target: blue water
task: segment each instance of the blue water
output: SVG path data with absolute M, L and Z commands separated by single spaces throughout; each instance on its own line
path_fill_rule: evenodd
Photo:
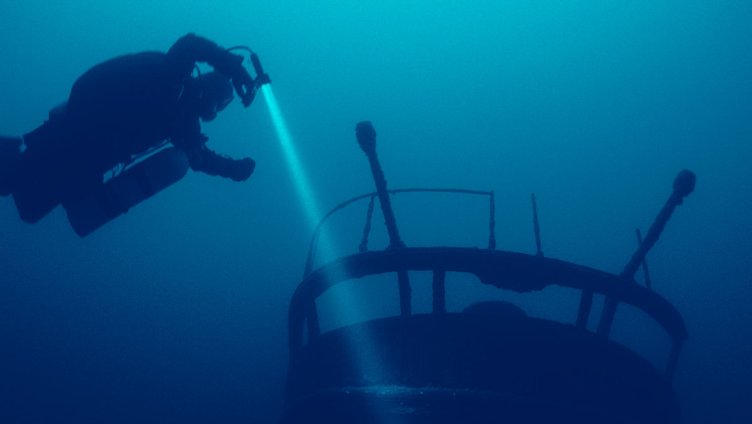
M 684 314 L 690 336 L 674 379 L 687 423 L 744 423 L 752 420 L 748 399 L 751 387 L 752 260 L 752 166 L 752 3 L 727 1 L 604 2 L 539 0 L 535 1 L 239 1 L 190 2 L 104 1 L 56 2 L 29 0 L 0 5 L 0 134 L 19 135 L 38 126 L 53 106 L 66 99 L 73 80 L 92 65 L 122 53 L 166 49 L 183 34 L 193 31 L 226 46 L 248 44 L 262 58 L 318 204 L 325 209 L 374 187 L 365 160 L 354 140 L 354 124 L 368 118 L 377 127 L 379 153 L 391 187 L 462 187 L 496 191 L 498 248 L 533 252 L 528 195 L 536 192 L 546 255 L 619 273 L 635 247 L 634 228 L 646 230 L 669 193 L 674 174 L 686 167 L 698 175 L 697 189 L 677 211 L 649 259 L 655 288 Z M 271 422 L 279 415 L 286 365 L 286 313 L 288 301 L 302 274 L 311 228 L 262 97 L 247 109 L 233 103 L 216 121 L 203 127 L 213 149 L 236 157 L 251 156 L 259 163 L 251 180 L 241 184 L 196 173 L 83 240 L 75 236 L 60 208 L 35 225 L 22 224 L 9 197 L 0 200 L 0 421 L 12 423 L 75 422 Z M 439 220 L 424 217 L 438 206 L 423 198 L 394 204 L 406 244 L 485 245 L 485 205 L 460 204 L 462 215 L 449 212 Z M 645 337 L 636 323 L 617 322 L 614 334 L 652 351 L 652 333 Z M 362 214 L 349 232 L 334 233 L 343 248 L 356 251 Z M 548 296 L 526 308 L 541 315 L 562 309 L 561 298 Z

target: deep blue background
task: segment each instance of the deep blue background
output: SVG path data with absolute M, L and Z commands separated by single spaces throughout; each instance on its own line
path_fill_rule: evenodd
M 752 294 L 752 188 L 752 49 L 752 4 L 732 1 L 599 2 L 593 1 L 306 1 L 124 2 L 27 0 L 0 4 L 0 134 L 19 135 L 42 123 L 49 109 L 65 99 L 75 78 L 94 64 L 123 53 L 167 49 L 179 36 L 192 31 L 225 45 L 248 44 L 260 54 L 322 208 L 373 188 L 366 162 L 353 140 L 355 122 L 372 119 L 379 133 L 379 151 L 391 187 L 446 186 L 496 190 L 499 249 L 533 251 L 528 194 L 538 194 L 545 254 L 618 273 L 635 247 L 634 227 L 647 228 L 668 194 L 675 173 L 686 167 L 698 173 L 697 191 L 679 209 L 649 259 L 656 289 L 683 311 L 690 334 L 675 381 L 688 423 L 743 423 L 752 420 L 748 399 L 752 386 L 750 329 Z M 259 162 L 254 177 L 243 185 L 195 173 L 86 239 L 76 237 L 59 208 L 37 225 L 21 224 L 10 198 L 0 198 L 0 422 L 269 422 L 278 415 L 286 363 L 286 307 L 302 271 L 310 230 L 261 97 L 247 110 L 235 104 L 206 129 L 212 149 L 236 156 L 252 156 Z M 464 203 L 435 220 L 421 216 L 435 209 L 457 207 L 453 198 L 399 199 L 394 202 L 407 244 L 484 245 L 485 204 Z M 615 326 L 615 335 L 651 356 L 661 357 L 663 335 L 626 316 Z M 520 300 L 532 314 L 572 319 L 577 296 L 555 292 L 532 301 Z M 358 228 L 340 238 L 350 252 L 357 247 Z M 462 301 L 491 292 L 462 293 Z

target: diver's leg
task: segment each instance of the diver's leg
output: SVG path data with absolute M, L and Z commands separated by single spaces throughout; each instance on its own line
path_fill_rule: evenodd
M 70 155 L 66 154 L 67 138 L 60 127 L 48 121 L 23 136 L 25 148 L 20 155 L 12 184 L 12 193 L 19 215 L 24 222 L 34 223 L 38 221 L 60 203 L 59 189 L 65 184 L 66 169 L 71 167 L 69 161 Z
M 19 215 L 24 222 L 35 223 L 47 214 L 64 200 L 81 196 L 83 192 L 96 186 L 97 182 L 95 173 L 85 157 L 77 147 L 76 143 L 71 142 L 57 134 L 45 134 L 49 138 L 25 137 L 27 149 L 21 153 L 12 192 Z
M 61 201 L 60 192 L 69 179 L 66 170 L 69 165 L 64 157 L 60 157 L 37 148 L 27 148 L 21 155 L 13 184 L 12 194 L 20 217 L 24 222 L 33 223 L 38 221 L 58 205 Z

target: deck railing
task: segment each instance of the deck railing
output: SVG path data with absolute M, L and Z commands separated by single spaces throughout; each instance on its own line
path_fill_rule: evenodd
M 315 264 L 315 259 L 321 232 L 325 223 L 336 213 L 355 203 L 368 199 L 369 202 L 364 223 L 362 235 L 358 248 L 358 252 L 363 252 L 368 251 L 368 243 L 371 231 L 375 200 L 378 196 L 378 192 L 372 192 L 353 197 L 335 206 L 323 217 L 314 230 L 308 250 L 304 273 L 304 277 L 310 274 Z M 496 249 L 495 224 L 495 197 L 493 191 L 486 191 L 465 189 L 447 188 L 408 188 L 404 189 L 387 190 L 390 196 L 402 193 L 448 193 L 481 196 L 487 196 L 489 200 L 488 229 L 488 249 Z

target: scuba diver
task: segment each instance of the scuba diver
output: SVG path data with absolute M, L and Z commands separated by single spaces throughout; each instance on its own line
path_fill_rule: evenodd
M 233 88 L 246 108 L 250 105 L 258 88 L 271 81 L 263 71 L 256 55 L 246 47 L 222 48 L 208 39 L 187 33 L 166 52 L 145 52 L 120 56 L 92 67 L 74 83 L 67 102 L 51 110 L 47 121 L 21 138 L 0 137 L 0 195 L 12 195 L 21 219 L 30 223 L 37 222 L 59 204 L 65 208 L 70 222 L 79 235 L 84 236 L 160 190 L 181 179 L 189 169 L 238 181 L 246 181 L 254 171 L 255 163 L 251 158 L 233 159 L 217 154 L 206 146 L 208 138 L 201 133 L 200 121 L 209 122 L 233 100 Z M 243 65 L 243 56 L 230 52 L 236 49 L 248 50 L 257 75 L 254 80 Z M 214 71 L 194 74 L 198 61 L 210 65 Z

